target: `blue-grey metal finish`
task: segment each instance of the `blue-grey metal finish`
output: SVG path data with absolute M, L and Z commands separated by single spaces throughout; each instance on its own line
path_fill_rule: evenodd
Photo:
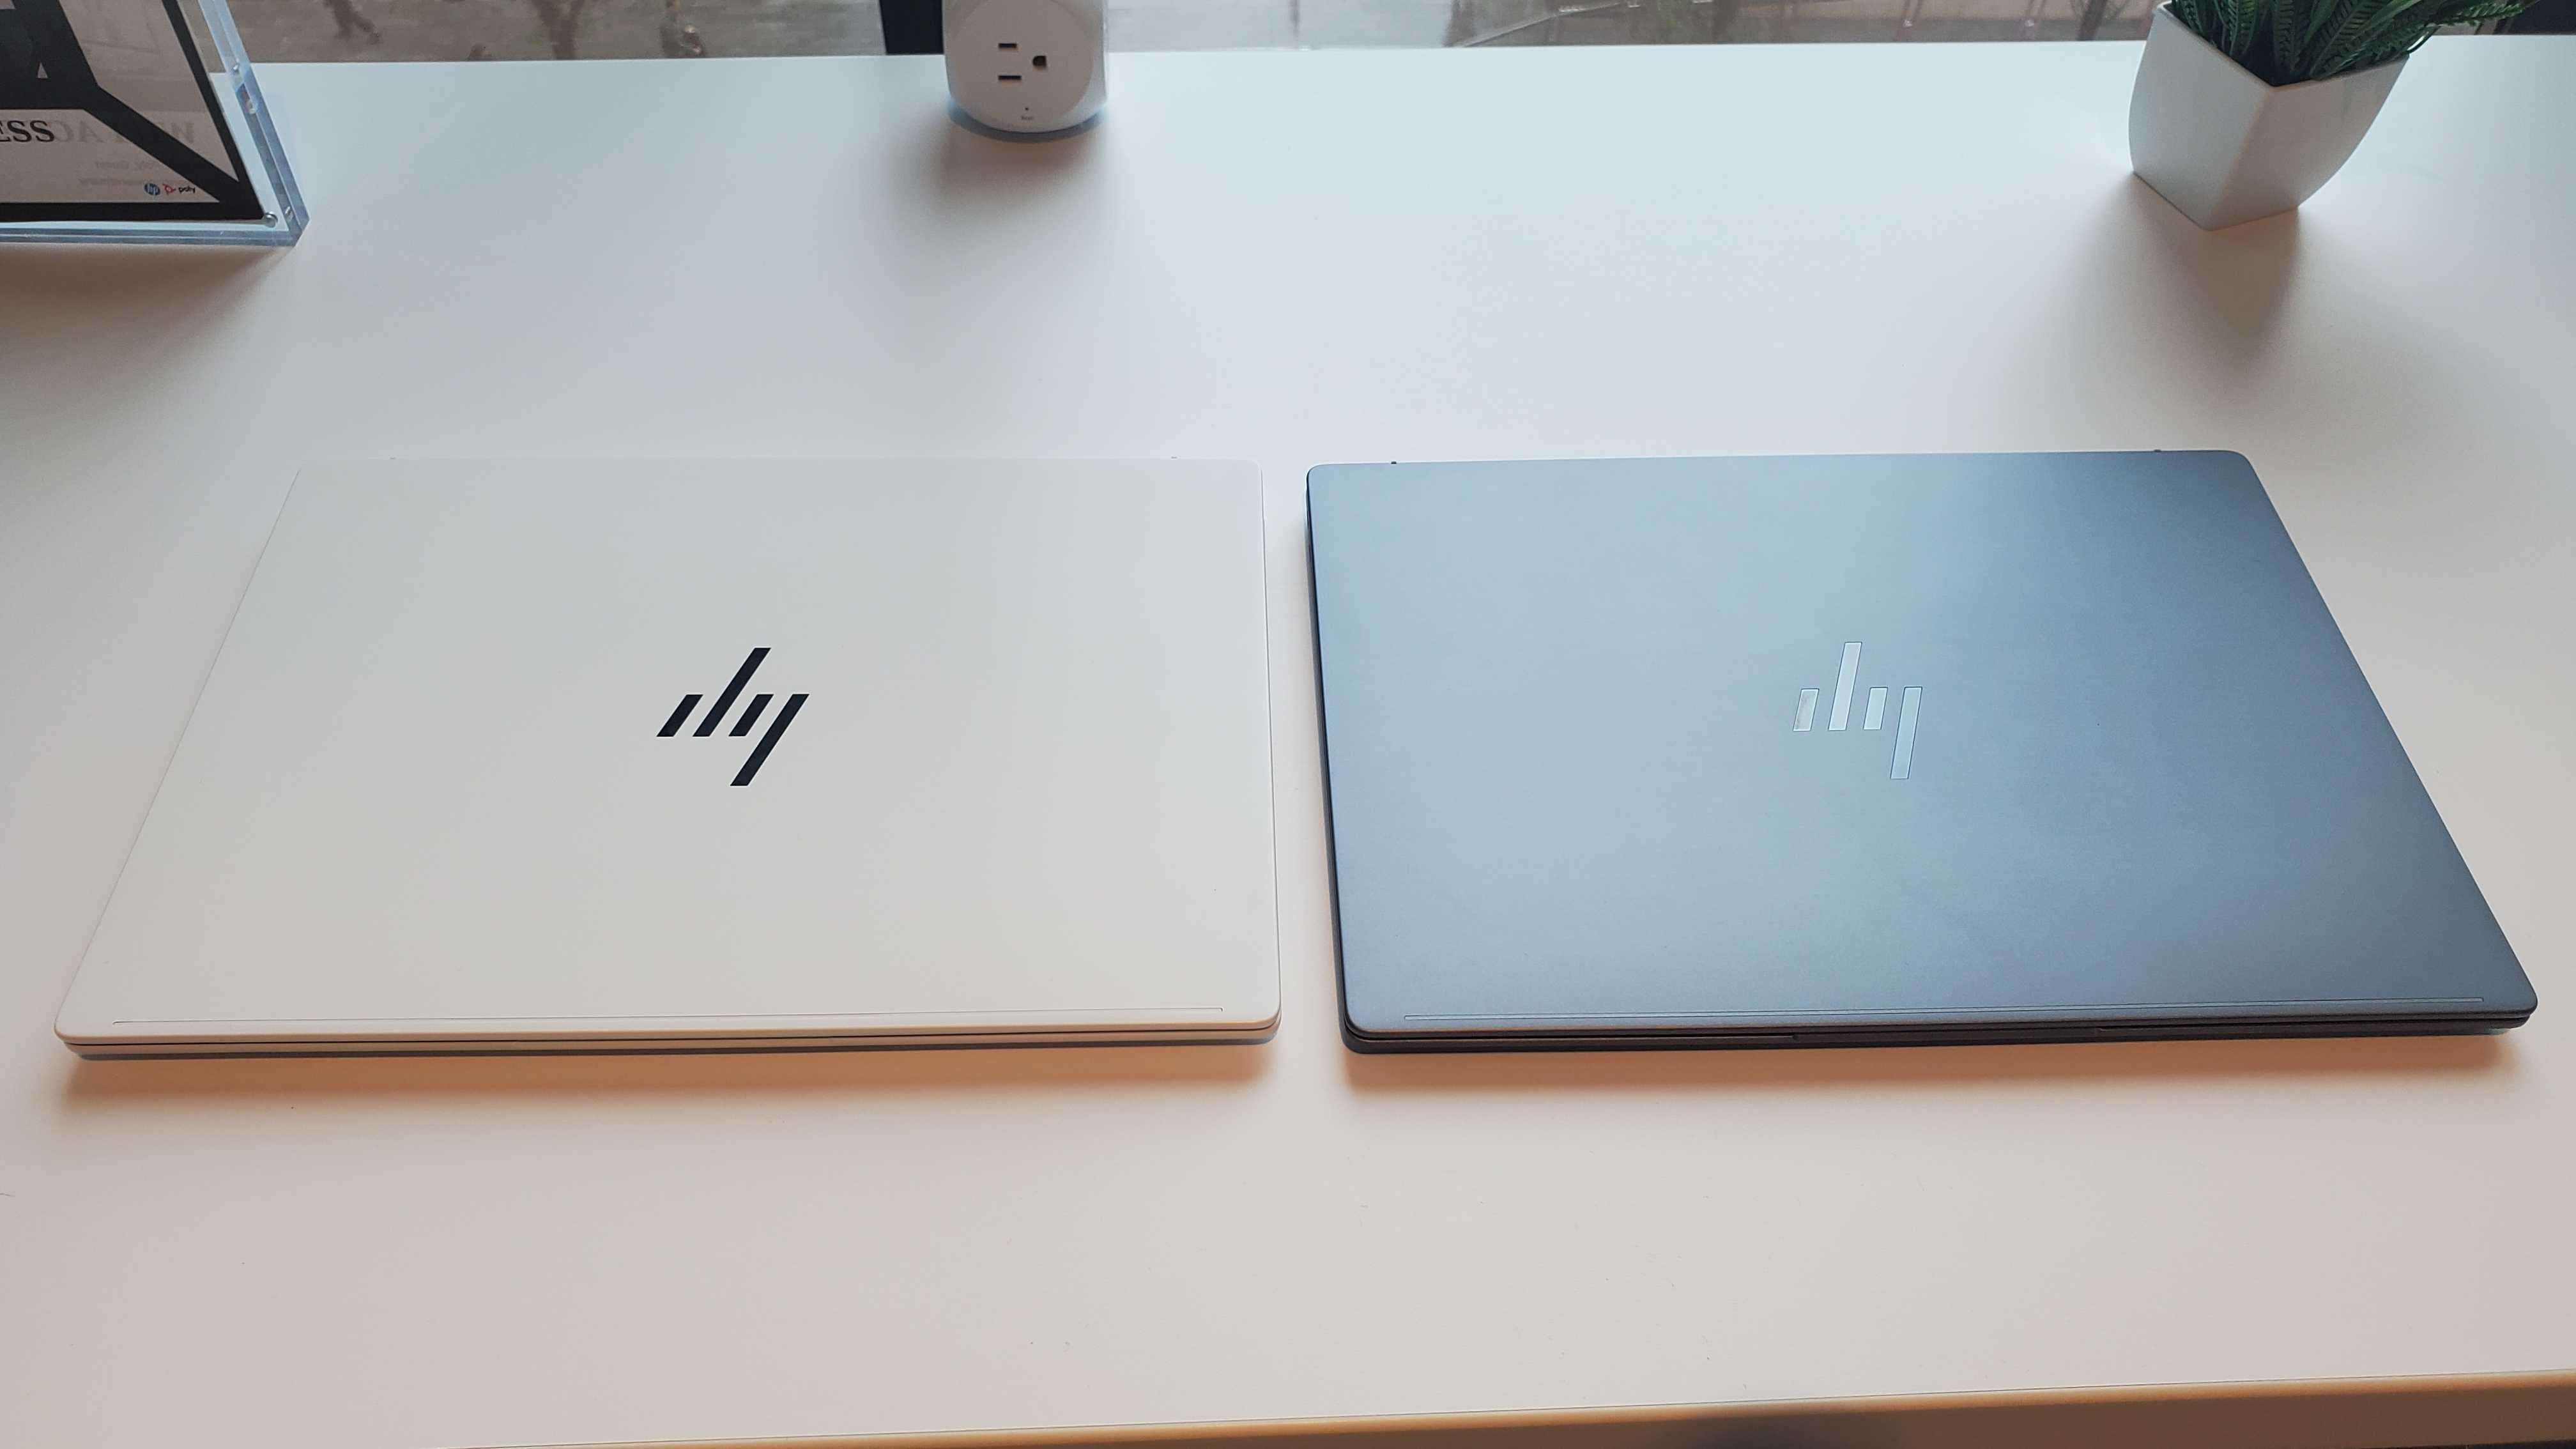
M 1360 1048 L 1892 1041 L 2497 1029 L 2529 1015 L 2533 992 L 2249 466 L 2233 453 L 2152 453 L 1357 465 L 1314 469 L 1309 498 L 1346 1025 Z M 1893 729 L 1845 726 L 1855 690 L 1895 693 Z

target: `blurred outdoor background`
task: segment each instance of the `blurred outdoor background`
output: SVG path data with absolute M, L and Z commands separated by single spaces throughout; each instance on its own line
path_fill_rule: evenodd
M 1114 50 L 1918 41 L 2133 40 L 2142 37 L 2156 0 L 1109 0 L 1109 43 Z M 253 60 L 494 60 L 883 53 L 877 0 L 230 0 Z M 2535 32 L 2576 29 L 2576 0 L 2545 0 L 2508 28 Z
M 1119 50 L 1838 41 L 2074 39 L 2087 0 L 1109 0 L 1110 45 Z M 253 60 L 429 60 L 870 54 L 884 50 L 876 0 L 230 0 Z M 2131 40 L 2143 35 L 2152 0 L 2103 0 L 2098 38 Z

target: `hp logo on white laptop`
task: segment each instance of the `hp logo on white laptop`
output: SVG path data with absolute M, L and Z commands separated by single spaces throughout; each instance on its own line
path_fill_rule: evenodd
M 1923 689 L 1914 685 L 1902 689 L 1894 738 L 1891 779 L 1909 779 Z M 1838 733 L 1850 728 L 1854 692 L 1863 648 L 1859 640 L 1845 643 L 1825 729 Z M 1868 689 L 1860 728 L 1868 732 L 1883 729 L 1890 690 L 1886 686 Z M 1800 690 L 1793 718 L 1793 732 L 1812 731 L 1821 693 L 1817 687 Z
M 807 700 L 807 693 L 789 695 L 752 752 L 731 782 L 736 788 L 750 784 Z M 693 737 L 706 738 L 714 735 L 769 651 L 765 646 L 751 651 L 694 730 Z M 773 698 L 770 693 L 755 694 L 729 733 L 733 738 L 745 737 L 757 726 Z M 703 697 L 695 692 L 686 695 L 658 731 L 658 737 L 669 738 L 678 735 Z

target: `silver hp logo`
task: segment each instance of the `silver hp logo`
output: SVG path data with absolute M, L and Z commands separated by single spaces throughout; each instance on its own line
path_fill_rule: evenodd
M 1909 779 L 1923 689 L 1911 686 L 1902 689 L 1895 732 L 1891 779 Z M 1847 731 L 1863 646 L 1858 640 L 1845 643 L 1826 727 L 1829 732 Z M 1890 689 L 1872 686 L 1867 692 L 1861 728 L 1869 732 L 1883 728 Z M 1801 689 L 1793 717 L 1793 731 L 1812 731 L 1821 694 L 1818 688 Z
M 730 783 L 737 787 L 749 785 L 808 698 L 805 693 L 790 694 L 751 754 Z M 712 737 L 769 651 L 766 647 L 754 648 L 716 699 L 693 733 L 696 738 Z M 733 737 L 745 737 L 755 728 L 774 697 L 768 693 L 755 694 L 729 734 Z M 685 696 L 657 733 L 660 738 L 677 736 L 703 696 L 694 692 Z

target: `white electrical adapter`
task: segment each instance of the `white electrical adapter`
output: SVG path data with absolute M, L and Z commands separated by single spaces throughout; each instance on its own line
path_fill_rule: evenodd
M 958 109 L 975 122 L 1001 131 L 1032 134 L 1062 131 L 1083 125 L 1097 115 L 1105 101 L 1105 0 L 947 0 L 943 7 L 944 46 L 949 87 Z

